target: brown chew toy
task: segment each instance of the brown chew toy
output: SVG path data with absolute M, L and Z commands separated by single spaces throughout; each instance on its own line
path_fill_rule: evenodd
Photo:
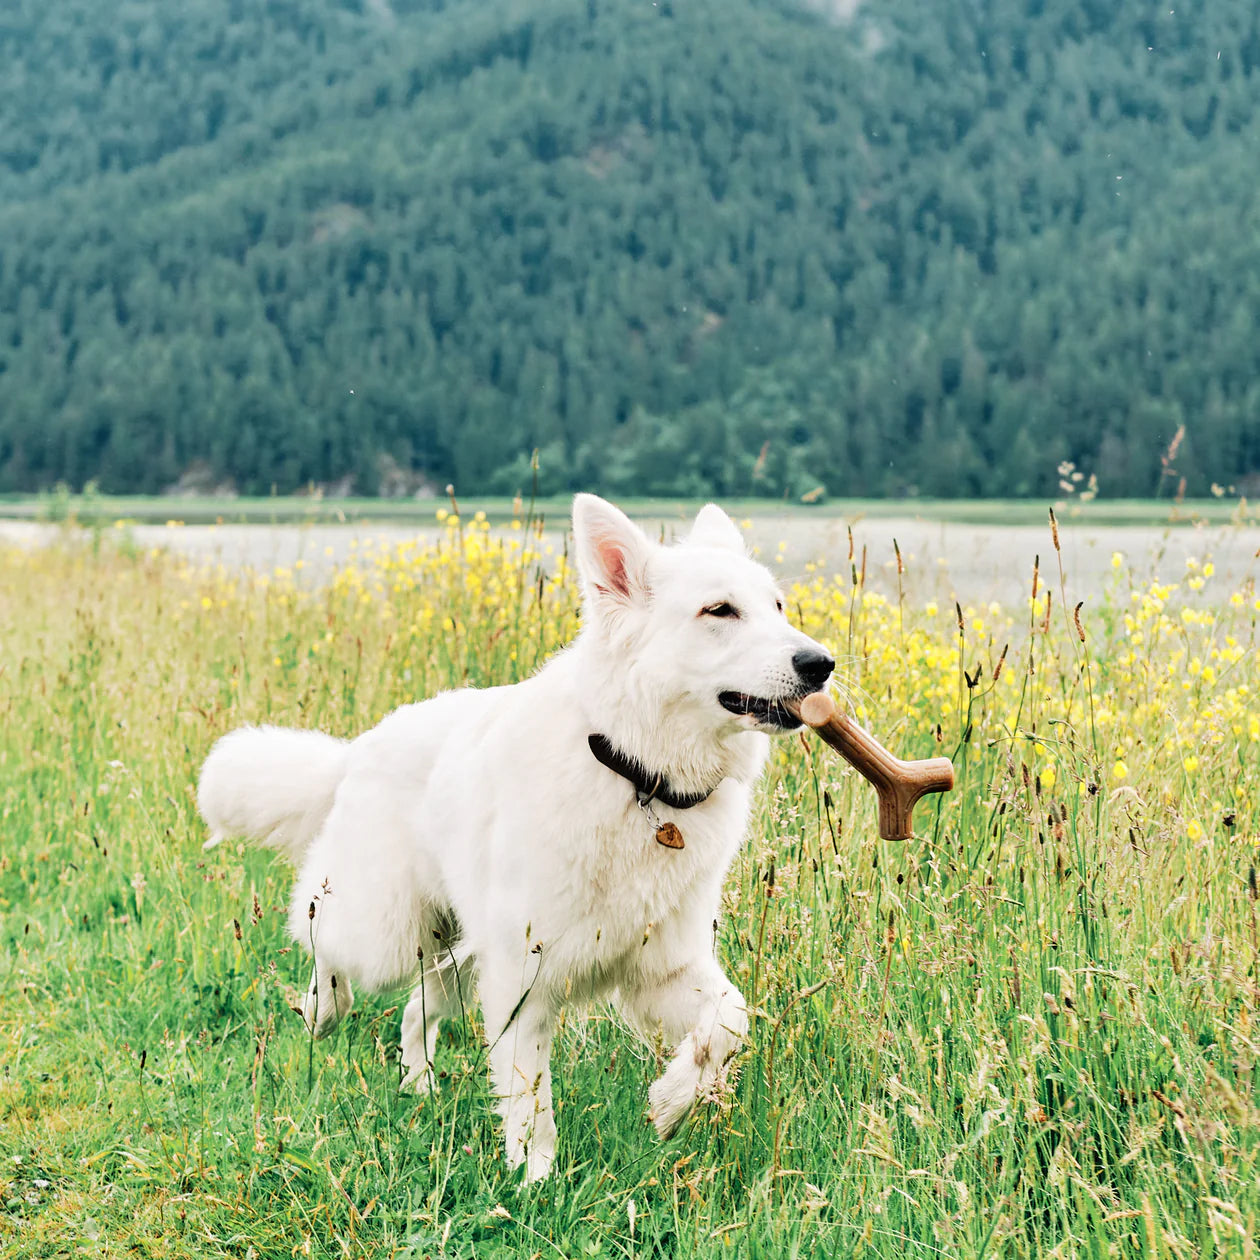
M 923 795 L 953 790 L 955 779 L 952 761 L 943 757 L 914 761 L 903 761 L 893 756 L 867 731 L 838 710 L 829 694 L 820 692 L 805 697 L 799 704 L 799 714 L 803 722 L 815 730 L 821 738 L 844 757 L 876 788 L 879 804 L 879 831 L 882 838 L 888 840 L 905 840 L 913 837 L 912 811 L 915 804 Z

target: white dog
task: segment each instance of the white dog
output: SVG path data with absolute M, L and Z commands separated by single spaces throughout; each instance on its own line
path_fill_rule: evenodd
M 795 729 L 799 721 L 783 705 L 825 686 L 834 663 L 823 647 L 790 626 L 770 572 L 749 558 L 737 526 L 715 505 L 703 508 L 683 544 L 657 546 L 617 508 L 595 496 L 578 495 L 572 517 L 584 600 L 583 630 L 575 642 L 528 680 L 512 686 L 452 691 L 400 709 L 351 743 L 313 732 L 243 728 L 219 740 L 201 771 L 198 800 L 215 841 L 240 834 L 287 852 L 298 866 L 289 931 L 314 954 L 314 975 L 301 1010 L 315 1035 L 326 1033 L 351 1006 L 351 982 L 373 989 L 419 979 L 402 1018 L 401 1053 L 407 1081 L 428 1090 L 440 1020 L 459 1016 L 476 978 L 509 1164 L 534 1179 L 548 1174 L 557 1143 L 548 1055 L 558 1011 L 566 1001 L 609 998 L 643 1035 L 661 1034 L 676 1051 L 649 1093 L 651 1118 L 662 1137 L 670 1135 L 717 1077 L 748 1031 L 745 1002 L 714 956 L 714 928 L 724 876 L 744 836 L 752 791 L 768 753 L 767 733 Z

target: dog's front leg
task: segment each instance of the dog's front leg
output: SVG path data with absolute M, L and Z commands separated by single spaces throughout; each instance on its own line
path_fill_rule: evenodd
M 661 1138 L 671 1137 L 696 1102 L 713 1087 L 730 1057 L 739 1049 L 748 1031 L 748 1015 L 743 997 L 712 956 L 691 961 L 659 978 L 646 977 L 636 990 L 621 993 L 621 1009 L 647 1037 L 659 1031 L 676 1049 L 666 1071 L 649 1089 L 649 1115 Z
M 484 972 L 481 986 L 492 1087 L 503 1119 L 506 1162 L 512 1169 L 524 1164 L 527 1181 L 535 1181 L 548 1176 L 555 1156 L 557 1133 L 554 1117 L 549 1057 L 556 1014 L 545 996 L 528 994 L 523 998 L 514 986 L 496 983 L 496 979 Z

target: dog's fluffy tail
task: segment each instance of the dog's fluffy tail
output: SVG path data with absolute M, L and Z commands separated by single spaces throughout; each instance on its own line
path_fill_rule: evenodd
M 232 836 L 246 837 L 284 852 L 296 863 L 317 834 L 332 806 L 336 790 L 345 774 L 349 743 L 321 733 L 263 726 L 240 728 L 217 741 L 202 768 L 198 788 L 198 807 L 211 832 L 207 849 Z

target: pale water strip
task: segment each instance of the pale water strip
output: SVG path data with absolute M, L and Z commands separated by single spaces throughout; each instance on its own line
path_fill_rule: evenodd
M 1060 585 L 1049 526 L 979 525 L 905 517 L 859 519 L 852 525 L 858 563 L 865 546 L 868 587 L 895 598 L 898 584 L 893 539 L 899 544 L 905 566 L 903 585 L 907 599 L 921 605 L 928 601 L 980 606 L 994 600 L 1011 607 L 1028 595 L 1035 556 L 1040 556 L 1042 584 Z M 1063 522 L 1060 532 L 1069 601 L 1096 605 L 1119 578 L 1112 557 L 1123 556 L 1124 580 L 1179 582 L 1192 575 L 1186 561 L 1213 562 L 1215 573 L 1201 595 L 1228 594 L 1260 573 L 1260 528 L 1212 525 L 1139 526 L 1081 525 Z M 441 529 L 391 525 L 222 525 L 202 526 L 131 525 L 126 534 L 139 549 L 165 548 L 198 564 L 222 564 L 233 569 L 298 569 L 304 580 L 316 582 L 363 550 L 412 540 L 435 541 Z M 849 574 L 849 540 L 844 517 L 756 516 L 746 532 L 761 559 L 787 579 L 803 576 L 812 561 L 821 572 Z M 0 542 L 25 546 L 44 546 L 64 536 L 64 526 L 0 519 Z M 641 523 L 652 536 L 670 537 L 686 529 L 684 520 L 645 517 Z M 544 540 L 559 550 L 565 543 L 560 531 L 548 531 Z

